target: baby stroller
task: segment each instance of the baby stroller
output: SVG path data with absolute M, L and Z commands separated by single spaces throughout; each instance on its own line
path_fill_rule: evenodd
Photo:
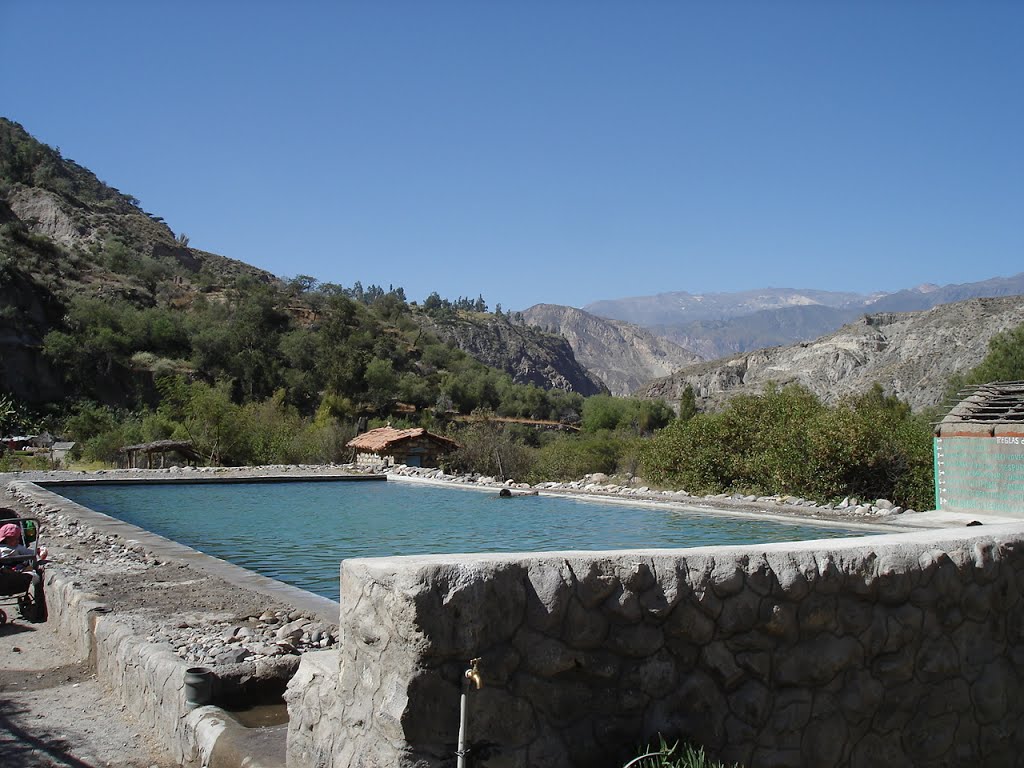
M 19 530 L 19 544 L 28 549 L 30 554 L 13 554 L 0 558 L 0 626 L 8 622 L 8 615 L 2 606 L 16 604 L 22 617 L 28 621 L 37 622 L 45 621 L 47 616 L 45 596 L 43 589 L 43 564 L 37 555 L 39 550 L 38 537 L 39 525 L 34 517 L 0 521 L 3 525 L 14 524 Z

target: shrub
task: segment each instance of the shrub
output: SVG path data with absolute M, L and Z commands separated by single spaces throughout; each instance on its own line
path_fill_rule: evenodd
M 663 427 L 671 421 L 674 415 L 670 407 L 661 401 L 632 398 L 615 397 L 608 395 L 595 395 L 584 400 L 582 408 L 582 427 L 585 432 L 597 432 L 603 430 L 629 430 L 636 434 L 646 434 Z
M 527 479 L 532 482 L 577 480 L 587 474 L 599 472 L 607 474 L 614 474 L 629 441 L 606 430 L 597 434 L 561 435 L 534 452 L 532 465 Z
M 726 764 L 709 758 L 701 747 L 687 744 L 681 746 L 678 741 L 669 747 L 664 738 L 659 736 L 659 743 L 657 747 L 649 746 L 641 750 L 641 754 L 626 764 L 625 768 L 730 768 Z M 740 768 L 738 764 L 734 764 L 731 768 Z
M 498 423 L 489 420 L 482 413 L 479 420 L 456 431 L 450 436 L 460 444 L 460 448 L 448 457 L 445 465 L 456 472 L 474 473 L 506 479 L 520 479 L 527 476 L 531 463 L 530 450 L 515 440 L 511 432 Z
M 807 389 L 793 385 L 781 389 L 770 387 L 763 395 L 735 397 L 722 413 L 696 415 L 687 422 L 676 421 L 643 446 L 640 457 L 642 474 L 651 482 L 684 488 L 697 493 L 732 491 L 802 495 L 825 500 L 851 494 L 865 498 L 885 497 L 905 506 L 926 507 L 930 504 L 932 475 L 930 430 L 924 419 L 913 415 L 908 406 L 876 387 L 869 392 L 827 408 Z

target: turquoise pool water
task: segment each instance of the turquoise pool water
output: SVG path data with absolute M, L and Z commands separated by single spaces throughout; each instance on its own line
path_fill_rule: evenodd
M 338 596 L 339 561 L 350 557 L 453 553 L 650 548 L 759 543 L 863 535 L 864 531 L 593 502 L 557 497 L 520 497 L 500 500 L 495 493 L 392 482 L 343 482 L 58 486 L 50 489 L 86 506 L 249 569 L 336 600 Z

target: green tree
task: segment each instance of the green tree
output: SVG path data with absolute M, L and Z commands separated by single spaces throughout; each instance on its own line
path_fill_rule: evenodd
M 366 366 L 364 378 L 369 401 L 378 411 L 384 411 L 396 398 L 398 379 L 391 361 L 374 358 Z
M 1024 380 L 1024 324 L 1016 328 L 997 334 L 989 341 L 987 354 L 980 364 L 966 373 L 952 377 L 946 390 L 946 399 L 950 401 L 957 400 L 958 391 L 967 387 L 991 382 Z
M 231 453 L 232 459 L 239 463 L 257 465 L 297 463 L 302 458 L 298 442 L 305 425 L 297 409 L 285 403 L 285 391 L 279 388 L 272 397 L 260 402 L 249 402 L 239 408 L 238 415 L 240 424 L 237 442 Z
M 697 413 L 696 394 L 691 384 L 687 383 L 680 397 L 678 419 L 685 422 L 693 418 Z
M 13 400 L 5 394 L 0 394 L 0 435 L 4 435 L 8 434 L 8 423 L 10 418 L 16 413 L 16 409 Z
M 165 377 L 158 380 L 157 385 L 162 397 L 157 413 L 164 419 L 178 425 L 175 429 L 174 437 L 189 440 L 197 451 L 215 465 L 241 463 L 245 453 L 242 447 L 244 435 L 240 408 L 232 401 L 230 380 L 222 379 L 211 385 L 201 381 L 191 382 L 182 377 Z

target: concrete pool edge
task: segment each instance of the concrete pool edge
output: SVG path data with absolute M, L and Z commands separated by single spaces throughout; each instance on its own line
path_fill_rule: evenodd
M 338 603 L 325 597 L 271 578 L 226 561 L 72 501 L 51 490 L 48 486 L 61 484 L 56 482 L 43 485 L 25 481 L 16 481 L 5 486 L 8 492 L 28 491 L 34 503 L 44 503 L 57 510 L 58 514 L 66 514 L 85 521 L 99 531 L 137 543 L 161 558 L 189 565 L 241 588 L 281 600 L 301 610 L 312 612 L 331 623 L 336 623 L 339 609 Z
M 128 483 L 141 484 L 258 483 L 340 481 L 384 481 L 387 476 L 371 471 L 358 471 L 351 465 L 265 465 L 238 467 L 180 467 L 144 469 L 59 470 L 27 470 L 0 474 L 0 486 L 18 480 L 45 485 L 95 485 Z

